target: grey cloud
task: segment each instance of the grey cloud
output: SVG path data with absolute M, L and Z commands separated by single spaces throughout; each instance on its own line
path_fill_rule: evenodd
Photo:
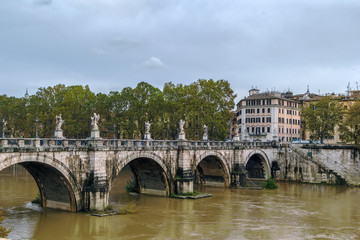
M 358 42 L 360 36 L 360 1 L 316 0 L 253 0 L 195 1 L 191 0 L 173 1 L 147 0 L 108 0 L 104 1 L 90 0 L 64 0 L 60 1 L 36 0 L 41 5 L 51 5 L 51 11 L 46 7 L 33 7 L 34 0 L 17 0 L 19 1 L 6 1 L 0 6 L 2 36 L 0 40 L 0 53 L 7 58 L 0 66 L 0 78 L 3 83 L 3 91 L 15 91 L 11 83 L 31 82 L 35 84 L 52 84 L 67 78 L 67 84 L 82 82 L 88 83 L 96 91 L 100 91 L 103 83 L 110 89 L 116 88 L 117 90 L 140 81 L 146 81 L 154 85 L 170 81 L 187 84 L 201 78 L 227 79 L 241 98 L 253 84 L 264 90 L 274 88 L 281 90 L 290 89 L 295 92 L 305 92 L 307 83 L 315 91 L 320 88 L 322 92 L 345 91 L 348 81 L 355 83 L 360 75 L 360 71 L 353 71 L 354 66 L 360 66 L 360 46 Z M 81 79 L 76 75 L 69 75 L 69 72 L 79 72 L 85 74 Z M 144 67 L 160 69 L 162 71 L 141 71 Z M 14 95 L 22 95 L 22 93 L 8 92 Z
M 53 0 L 35 0 L 34 3 L 34 5 L 41 6 L 51 5 L 52 1 Z

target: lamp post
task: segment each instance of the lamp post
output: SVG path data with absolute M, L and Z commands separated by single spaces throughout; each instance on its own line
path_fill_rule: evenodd
M 356 146 L 357 144 L 357 134 L 358 124 L 355 124 L 354 133 L 354 142 Z
M 2 132 L 2 138 L 5 138 L 4 128 L 5 126 L 5 120 L 3 117 L 2 120 L 3 125 Z
M 37 116 L 35 120 L 36 124 L 36 129 L 35 138 L 38 138 L 38 118 Z
M 115 135 L 116 133 L 116 124 L 113 125 L 114 133 L 113 138 L 115 141 L 116 137 Z

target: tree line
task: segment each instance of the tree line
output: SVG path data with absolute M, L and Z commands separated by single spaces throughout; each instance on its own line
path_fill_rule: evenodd
M 301 114 L 305 129 L 309 131 L 313 140 L 319 140 L 322 144 L 324 139 L 330 139 L 334 136 L 336 127 L 340 134 L 341 141 L 345 143 L 353 143 L 359 147 L 360 147 L 360 103 L 358 100 L 352 104 L 349 109 L 345 109 L 341 101 L 328 97 L 324 97 L 316 101 L 312 102 L 306 106 L 303 106 Z
M 92 92 L 88 86 L 66 86 L 62 84 L 38 89 L 36 93 L 28 98 L 9 97 L 5 95 L 0 95 L 0 118 L 5 120 L 4 129 L 5 137 L 34 137 L 37 123 L 38 137 L 53 137 L 55 128 L 55 119 L 57 115 L 61 114 L 64 121 L 63 129 L 65 138 L 83 139 L 90 136 L 90 117 L 94 112 L 100 114 L 99 126 L 102 138 L 137 139 L 143 138 L 145 121 L 151 122 L 151 134 L 153 139 L 176 139 L 178 132 L 178 124 L 181 118 L 186 121 L 185 130 L 187 139 L 191 140 L 202 139 L 203 125 L 208 125 L 209 140 L 225 140 L 229 133 L 229 121 L 232 117 L 235 95 L 228 82 L 224 80 L 200 79 L 188 85 L 168 83 L 161 90 L 145 82 L 140 82 L 135 88 L 127 87 L 120 91 L 112 91 L 108 94 Z

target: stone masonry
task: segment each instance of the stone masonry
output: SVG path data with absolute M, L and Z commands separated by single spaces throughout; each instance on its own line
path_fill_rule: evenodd
M 104 209 L 109 203 L 109 196 L 113 181 L 125 166 L 129 165 L 135 177 L 138 193 L 166 196 L 176 193 L 180 194 L 194 191 L 194 183 L 212 186 L 235 187 L 247 187 L 247 179 L 264 180 L 271 176 L 279 180 L 315 183 L 344 183 L 360 187 L 360 161 L 359 152 L 356 148 L 348 146 L 302 145 L 278 145 L 274 142 L 262 143 L 238 142 L 188 141 L 183 139 L 172 141 L 148 140 L 105 140 L 97 138 L 81 139 L 2 139 L 0 151 L 0 171 L 15 164 L 19 164 L 31 173 L 38 185 L 43 199 L 43 207 L 59 209 L 76 212 L 81 210 Z

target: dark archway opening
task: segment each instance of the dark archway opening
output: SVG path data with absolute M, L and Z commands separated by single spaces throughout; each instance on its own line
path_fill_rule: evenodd
M 35 199 L 38 193 L 40 193 L 41 203 L 42 201 L 42 207 L 62 210 L 76 212 L 76 201 L 74 195 L 70 186 L 66 179 L 59 171 L 52 167 L 46 164 L 35 162 L 24 162 L 9 167 L 1 172 L 7 175 L 12 174 L 16 179 L 19 177 L 27 182 L 25 185 L 31 189 L 31 193 L 32 197 L 26 200 L 30 202 Z M 21 181 L 14 184 L 16 188 L 23 188 Z M 6 180 L 10 183 L 12 183 L 11 180 Z M 24 192 L 28 192 L 25 188 Z
M 263 163 L 263 159 L 261 155 L 257 154 L 253 154 L 255 155 L 251 156 L 246 165 L 247 174 L 249 178 L 254 178 L 265 179 L 265 171 Z
M 228 185 L 228 182 L 225 169 L 220 159 L 214 156 L 209 156 L 202 159 L 198 165 L 197 165 L 194 176 L 194 183 L 203 186 L 219 187 L 223 187 Z
M 151 159 L 147 158 L 138 158 L 133 160 L 123 167 L 119 173 L 113 180 L 111 184 L 111 189 L 109 197 L 110 199 L 110 203 L 114 203 L 128 200 L 134 198 L 133 196 L 129 196 L 128 192 L 134 192 L 144 194 L 159 196 L 170 196 L 169 186 L 165 171 L 163 169 L 157 162 Z

